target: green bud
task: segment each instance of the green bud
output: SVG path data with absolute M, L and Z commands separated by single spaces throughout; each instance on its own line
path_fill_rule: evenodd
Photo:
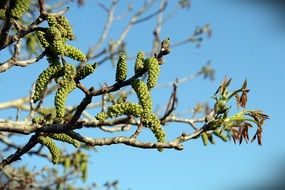
M 121 53 L 118 60 L 117 64 L 116 73 L 116 82 L 124 82 L 122 81 L 126 80 L 127 74 L 127 64 L 126 55 L 123 53 Z

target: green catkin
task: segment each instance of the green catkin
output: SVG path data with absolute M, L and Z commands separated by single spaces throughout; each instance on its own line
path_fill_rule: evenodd
M 54 40 L 51 44 L 52 46 L 51 45 L 51 50 L 56 54 L 58 55 L 65 56 L 66 52 L 65 43 L 62 39 L 58 40 Z
M 22 17 L 24 13 L 28 11 L 30 6 L 30 0 L 13 0 L 15 1 L 10 1 L 11 5 L 12 5 L 11 12 L 11 17 L 18 19 Z
M 51 137 L 53 139 L 57 140 L 71 144 L 75 147 L 78 148 L 80 146 L 80 142 L 75 139 L 71 138 L 69 135 L 62 133 L 58 134 L 50 134 L 49 137 Z
M 64 56 L 70 57 L 71 58 L 75 60 L 84 62 L 88 60 L 87 59 L 83 52 L 80 50 L 70 45 L 64 44 Z
M 93 73 L 95 70 L 97 66 L 97 64 L 88 64 L 84 66 L 77 70 L 76 74 L 76 78 L 74 79 L 78 80 L 81 80 L 85 78 L 87 76 Z
M 127 74 L 127 64 L 126 55 L 123 53 L 121 53 L 118 60 L 117 64 L 116 73 L 116 82 L 124 82 L 122 81 L 126 80 Z
M 44 47 L 42 48 L 46 48 L 50 46 L 50 44 L 48 40 L 47 41 L 46 33 L 41 31 L 36 31 L 36 34 L 37 38 L 42 46 Z
M 201 135 L 201 136 L 204 146 L 208 146 L 207 145 L 209 141 L 209 140 L 208 136 L 206 132 L 203 132 Z
M 150 129 L 154 134 L 158 142 L 165 142 L 166 135 L 161 125 L 160 121 L 154 113 L 146 112 L 145 112 L 143 116 L 143 121 L 144 125 L 150 128 Z M 162 149 L 157 149 L 160 151 L 162 151 Z
M 58 41 L 62 39 L 60 29 L 59 31 L 58 27 L 54 26 L 52 26 L 48 28 L 47 33 L 51 40 L 52 38 L 53 40 L 54 41 Z
M 152 110 L 152 101 L 151 96 L 146 84 L 142 81 L 140 80 L 136 80 L 131 83 L 132 87 L 136 93 L 139 100 L 140 104 L 145 111 L 147 112 L 151 112 Z
M 117 117 L 123 115 L 131 115 L 135 117 L 139 117 L 141 116 L 143 112 L 143 108 L 139 105 L 134 103 L 129 102 L 125 102 L 123 103 L 115 104 L 109 107 L 108 108 L 106 112 L 101 112 L 97 114 L 96 118 L 99 122 L 103 122 L 108 118 L 112 118 Z
M 49 66 L 48 68 L 41 73 L 36 81 L 35 86 L 35 91 L 33 95 L 33 101 L 36 102 L 42 98 L 49 82 L 52 79 L 61 75 L 62 71 L 62 67 L 60 66 Z
M 65 103 L 68 95 L 75 89 L 76 85 L 76 84 L 72 79 L 72 81 L 64 83 L 61 83 L 66 85 L 63 85 L 59 88 L 58 89 L 55 96 L 54 103 L 56 110 L 56 114 L 57 118 L 63 118 L 65 114 Z
M 39 136 L 38 139 L 39 143 L 40 143 L 48 148 L 52 157 L 52 162 L 53 164 L 57 164 L 60 161 L 61 153 L 60 149 L 59 149 L 50 137 Z
M 136 58 L 134 70 L 136 74 L 137 73 L 144 69 L 144 52 L 140 51 L 139 51 Z
M 53 26 L 56 27 L 58 23 L 57 22 L 56 16 L 54 15 L 49 15 L 48 14 L 47 19 L 49 26 Z
M 6 16 L 5 15 L 6 10 L 4 9 L 0 9 L 0 18 L 1 20 L 5 20 Z
M 117 117 L 121 115 L 131 115 L 135 117 L 140 117 L 142 115 L 143 111 L 143 110 L 142 106 L 134 103 L 128 102 L 124 102 L 126 103 L 115 104 L 109 107 L 107 111 L 108 117 L 112 117 L 111 118 Z
M 57 118 L 63 118 L 65 114 L 65 103 L 68 95 L 76 88 L 76 84 L 74 80 L 74 79 L 76 75 L 76 68 L 71 64 L 65 64 L 63 68 L 63 74 L 62 79 L 58 81 L 58 82 L 60 86 L 57 91 L 55 96 L 54 103 L 56 110 L 56 114 Z
M 61 65 L 59 56 L 54 54 L 48 53 L 46 55 L 48 63 L 51 65 L 49 66 L 60 66 Z
M 62 26 L 65 30 L 66 31 L 62 31 L 66 34 L 63 36 L 69 39 L 69 40 L 73 40 L 75 37 L 73 33 L 72 28 L 68 20 L 65 16 L 60 15 L 59 17 L 58 15 L 57 19 L 56 17 L 58 25 Z
M 102 112 L 98 113 L 96 117 L 95 117 L 98 121 L 102 123 L 103 122 L 108 118 L 108 114 L 105 112 Z
M 148 89 L 151 89 L 156 86 L 158 78 L 160 71 L 160 67 L 158 62 L 156 58 L 152 57 L 148 58 L 144 61 L 145 67 L 148 71 L 148 76 L 147 83 Z

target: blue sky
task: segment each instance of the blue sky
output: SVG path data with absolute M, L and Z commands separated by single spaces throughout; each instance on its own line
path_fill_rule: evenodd
M 232 77 L 232 89 L 239 88 L 246 78 L 250 89 L 248 108 L 261 109 L 271 117 L 264 126 L 263 147 L 258 146 L 257 143 L 237 145 L 218 141 L 216 145 L 204 147 L 199 139 L 185 143 L 185 149 L 180 152 L 173 150 L 167 150 L 162 153 L 152 150 L 142 150 L 119 145 L 108 147 L 98 147 L 99 152 L 93 153 L 89 152 L 90 156 L 89 177 L 100 184 L 108 180 L 119 179 L 121 190 L 130 188 L 135 190 L 156 189 L 170 190 L 175 189 L 183 190 L 190 189 L 204 190 L 227 189 L 255 184 L 260 182 L 269 183 L 275 175 L 278 175 L 278 167 L 284 163 L 285 143 L 283 139 L 285 131 L 283 124 L 283 98 L 285 94 L 284 84 L 285 56 L 285 30 L 281 27 L 274 10 L 268 6 L 232 1 L 193 0 L 190 11 L 181 11 L 164 26 L 162 33 L 162 37 L 170 37 L 172 41 L 180 41 L 192 33 L 196 26 L 210 23 L 213 31 L 212 39 L 206 39 L 200 48 L 196 48 L 192 43 L 174 49 L 166 59 L 166 63 L 162 66 L 159 82 L 163 83 L 191 75 L 199 70 L 208 60 L 212 60 L 212 65 L 216 70 L 216 81 L 210 81 L 199 78 L 180 86 L 178 90 L 179 103 L 178 110 L 182 111 L 193 107 L 198 102 L 211 102 L 211 96 L 225 76 Z M 105 20 L 104 12 L 92 1 L 87 1 L 85 6 L 79 9 L 72 4 L 67 15 L 73 25 L 77 40 L 73 43 L 85 51 L 97 40 Z M 0 75 L 0 85 L 5 91 L 1 91 L 0 102 L 26 95 L 32 82 L 46 65 L 42 62 L 26 68 L 14 68 Z M 152 44 L 152 32 L 155 22 L 151 21 L 136 27 L 132 30 L 127 38 L 127 51 L 133 54 L 140 50 L 148 51 Z M 94 76 L 89 84 L 97 85 L 101 82 L 113 80 L 114 75 L 111 64 L 106 63 Z M 166 102 L 172 89 L 153 90 L 154 104 L 162 104 Z M 172 124 L 166 126 L 169 136 L 180 134 L 182 130 L 191 131 L 190 126 Z M 124 24 L 115 24 L 109 39 L 116 39 Z M 22 163 L 29 163 L 30 157 L 24 155 Z M 72 96 L 70 102 L 79 102 L 77 96 Z M 118 11 L 123 11 L 125 6 L 123 2 Z M 0 117 L 6 117 L 7 113 L 0 112 Z M 15 85 L 17 88 L 8 88 Z M 175 4 L 170 3 L 169 8 Z

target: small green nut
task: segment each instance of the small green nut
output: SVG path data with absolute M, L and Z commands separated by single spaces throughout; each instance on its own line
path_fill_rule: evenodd
M 25 13 L 29 10 L 30 6 L 30 0 L 12 0 L 14 1 L 10 1 L 11 9 L 11 13 L 10 11 L 11 17 L 12 17 L 16 19 L 20 19 L 24 14 Z
M 137 73 L 143 70 L 144 68 L 144 52 L 140 51 L 139 51 L 136 58 L 134 70 L 136 74 Z
M 125 54 L 123 53 L 121 53 L 118 60 L 117 64 L 116 73 L 116 82 L 124 82 L 122 81 L 126 80 L 127 74 L 127 59 Z
M 55 164 L 59 163 L 61 156 L 61 151 L 56 145 L 50 137 L 39 136 L 37 139 L 39 143 L 40 143 L 48 148 L 50 153 L 52 157 L 52 163 Z
M 58 77 L 62 74 L 62 66 L 49 66 L 48 68 L 41 73 L 36 81 L 35 86 L 35 91 L 32 98 L 34 102 L 36 102 L 42 98 L 47 87 L 49 82 L 53 79 L 53 78 Z
M 217 129 L 217 130 L 214 131 L 214 135 L 215 135 L 225 142 L 227 142 L 229 140 L 227 136 L 222 133 L 222 131 Z
M 152 111 L 152 100 L 151 95 L 146 84 L 142 81 L 140 80 L 136 80 L 131 83 L 132 87 L 136 93 L 139 100 L 140 104 L 145 111 L 150 112 Z
M 208 146 L 207 145 L 209 141 L 208 134 L 205 132 L 204 131 L 201 135 L 201 136 L 204 146 Z
M 80 142 L 77 140 L 72 138 L 68 135 L 63 133 L 58 133 L 60 134 L 50 134 L 49 137 L 51 137 L 53 139 L 64 142 L 71 144 L 75 147 L 77 148 L 80 147 Z
M 153 57 L 149 57 L 151 58 L 147 58 L 144 63 L 145 68 L 148 70 L 148 74 L 147 85 L 148 89 L 151 89 L 157 85 L 157 83 L 160 71 L 160 67 L 157 59 Z
M 70 45 L 64 44 L 64 51 L 63 55 L 71 58 L 75 60 L 84 62 L 88 60 L 87 59 L 84 53 L 80 50 Z
M 76 78 L 74 79 L 78 80 L 81 80 L 85 78 L 87 76 L 93 73 L 95 70 L 97 66 L 97 64 L 88 64 L 84 66 L 77 70 L 76 74 Z

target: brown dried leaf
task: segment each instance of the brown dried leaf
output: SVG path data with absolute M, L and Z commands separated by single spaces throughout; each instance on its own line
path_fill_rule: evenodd
M 248 100 L 247 96 L 247 92 L 248 94 L 249 90 L 243 90 L 242 93 L 241 98 L 240 96 L 238 104 L 243 108 L 245 108 L 245 107 L 247 103 L 247 98 Z
M 243 84 L 242 87 L 242 89 L 246 89 L 247 87 L 247 79 L 246 79 Z

